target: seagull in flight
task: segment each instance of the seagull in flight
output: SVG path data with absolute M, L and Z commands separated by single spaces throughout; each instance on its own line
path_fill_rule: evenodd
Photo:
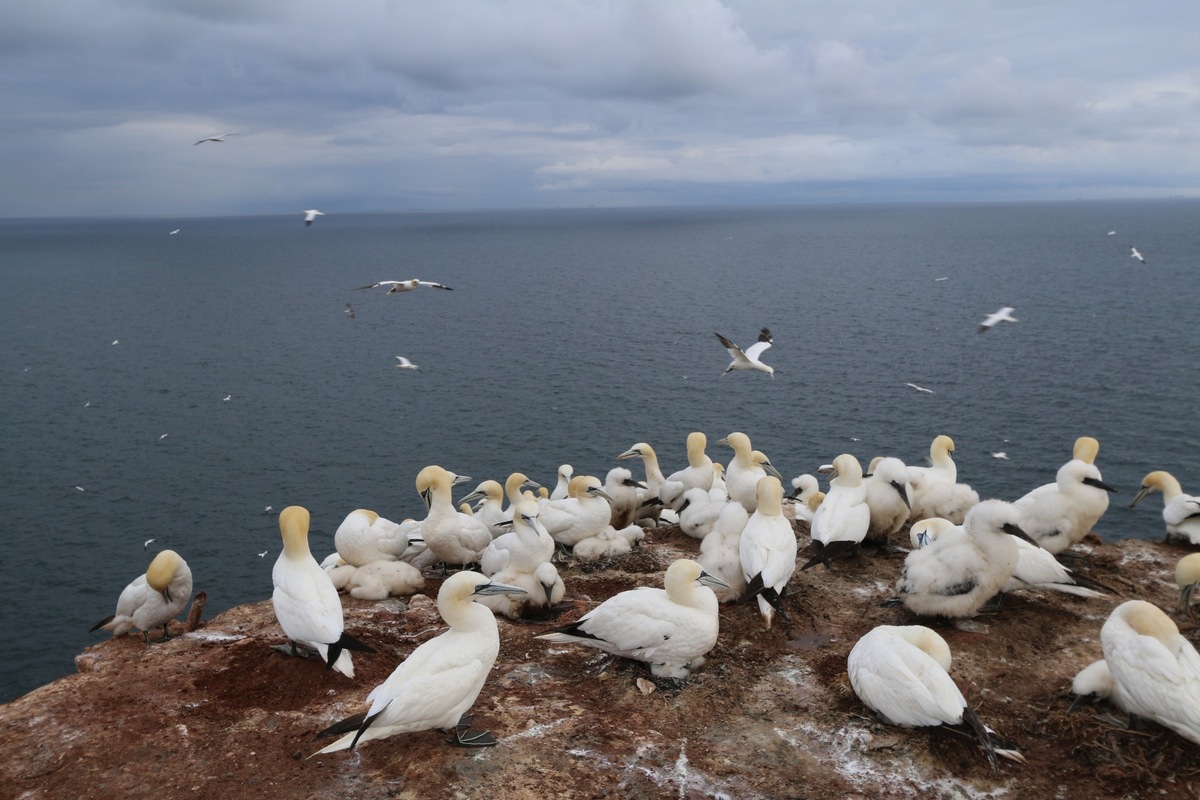
M 920 386 L 912 382 L 904 384 L 909 387 L 910 387 L 918 392 L 924 393 L 935 394 L 934 391 Z
M 303 211 L 305 226 L 311 226 L 316 217 L 324 214 L 325 213 L 315 209 L 313 209 Z
M 439 283 L 420 280 L 415 278 L 402 281 L 396 281 L 390 280 L 377 282 L 369 285 L 358 287 L 354 290 L 366 290 L 385 286 L 389 287 L 386 293 L 391 294 L 411 291 L 420 286 L 426 286 L 432 288 L 447 290 L 451 290 L 453 288 Z
M 1016 307 L 1006 307 L 990 314 L 985 318 L 978 329 L 978 333 L 983 333 L 985 332 L 1000 322 L 1017 322 L 1018 320 L 1011 316 L 1011 312 L 1015 311 Z
M 226 137 L 239 135 L 235 133 L 226 133 L 218 135 L 206 137 L 194 142 L 193 146 L 199 145 L 208 142 L 225 142 Z
M 1131 246 L 1131 257 L 1137 260 L 1141 263 L 1145 263 L 1146 261 L 1142 254 L 1138 251 L 1136 247 Z
M 762 354 L 772 346 L 772 335 L 768 328 L 763 327 L 761 330 L 757 341 L 744 351 L 738 346 L 725 337 L 718 333 L 714 333 L 731 356 L 732 360 L 722 375 L 734 370 L 758 370 L 768 373 L 773 377 L 774 369 L 760 360 Z
M 415 370 L 420 371 L 420 367 L 405 357 L 397 355 L 395 357 L 399 363 L 395 365 L 397 368 Z

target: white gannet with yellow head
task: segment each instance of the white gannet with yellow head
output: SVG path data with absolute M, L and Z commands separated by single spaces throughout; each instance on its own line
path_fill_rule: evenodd
M 193 583 L 190 569 L 182 557 L 172 550 L 163 550 L 152 560 L 145 573 L 127 585 L 119 596 L 115 613 L 93 626 L 90 631 L 101 629 L 112 631 L 114 635 L 122 635 L 136 628 L 143 632 L 146 642 L 150 643 L 149 630 L 163 625 L 163 637 L 159 641 L 169 638 L 168 623 L 180 613 L 190 600 Z
M 724 472 L 724 480 L 729 499 L 741 503 L 748 512 L 753 513 L 756 507 L 758 480 L 770 474 L 782 481 L 782 477 L 762 452 L 753 449 L 750 438 L 743 432 L 733 432 L 718 442 L 733 449 L 734 455 Z
M 911 505 L 910 519 L 914 521 L 931 517 L 942 517 L 961 525 L 968 510 L 979 502 L 979 496 L 969 485 L 957 483 L 957 470 L 951 454 L 955 448 L 954 440 L 946 435 L 938 435 L 930 445 L 930 467 L 908 467 Z
M 457 476 L 437 465 L 431 465 L 424 468 L 418 473 L 415 484 L 428 509 L 428 514 L 421 524 L 421 535 L 428 549 L 438 561 L 444 564 L 459 565 L 473 564 L 478 562 L 483 551 L 493 540 L 489 527 L 472 516 L 461 512 L 453 505 L 452 488 L 456 483 L 471 479 Z
M 1078 459 L 1072 459 L 1059 468 L 1054 489 L 1046 491 L 1036 490 L 1015 501 L 1014 505 L 1022 514 L 1021 526 L 1042 547 L 1051 553 L 1056 554 L 1081 541 L 1090 531 L 1108 507 L 1110 494 L 1117 490 L 1102 481 L 1099 471 L 1094 465 Z
M 648 663 L 652 675 L 682 680 L 704 662 L 704 657 L 716 643 L 719 625 L 719 604 L 710 586 L 725 586 L 722 582 L 707 574 L 698 562 L 681 558 L 668 566 L 664 581 L 665 589 L 642 587 L 622 592 L 608 599 L 577 621 L 536 637 L 557 643 L 578 643 L 620 656 Z
M 488 479 L 479 483 L 475 490 L 463 498 L 463 502 L 472 504 L 474 508 L 473 514 L 476 519 L 488 526 L 493 538 L 500 536 L 507 531 L 506 523 L 512 516 L 505 516 L 504 503 L 505 494 L 503 488 L 497 481 Z
M 677 511 L 684 493 L 693 488 L 700 488 L 707 492 L 711 489 L 714 477 L 713 460 L 706 454 L 707 438 L 703 432 L 691 432 L 686 440 L 688 466 L 667 476 L 660 496 L 665 503 Z
M 296 643 L 316 650 L 328 667 L 352 678 L 354 674 L 350 650 L 375 651 L 344 632 L 343 614 L 339 596 L 330 577 L 312 555 L 308 540 L 310 517 L 308 510 L 300 506 L 289 506 L 280 512 L 279 519 L 283 548 L 273 568 L 272 575 L 274 588 L 272 600 L 276 617 L 294 652 Z
M 1165 523 L 1167 540 L 1183 540 L 1193 545 L 1200 545 L 1200 497 L 1185 494 L 1179 481 L 1167 471 L 1152 471 L 1144 477 L 1138 493 L 1130 504 L 1129 508 L 1135 507 L 1141 500 L 1154 491 L 1159 491 L 1163 494 L 1164 504 L 1162 515 Z
M 782 613 L 782 594 L 796 567 L 797 545 L 796 537 L 790 521 L 782 515 L 782 485 L 776 476 L 764 476 L 758 482 L 756 509 L 744 526 L 739 541 L 739 556 L 746 585 L 743 598 L 755 597 L 766 627 L 770 629 L 777 612 Z
M 867 490 L 864 484 L 861 464 L 852 454 L 842 453 L 833 460 L 829 491 L 814 514 L 811 526 L 811 533 L 814 555 L 801 567 L 804 571 L 820 563 L 825 564 L 826 568 L 832 568 L 832 560 L 849 555 L 857 550 L 867 533 L 871 519 L 871 510 L 867 503 Z
M 473 602 L 475 598 L 507 593 L 522 593 L 522 589 L 495 583 L 477 572 L 455 573 L 443 582 L 437 597 L 438 611 L 450 629 L 417 647 L 386 680 L 371 691 L 366 699 L 370 706 L 366 712 L 345 719 L 320 732 L 317 738 L 345 734 L 313 755 L 353 748 L 358 743 L 405 733 L 435 729 L 452 730 L 452 743 L 463 746 L 491 746 L 497 743 L 489 733 L 469 731 L 469 718 L 464 717 L 479 695 L 499 652 L 498 626 L 492 611 Z
M 599 535 L 609 525 L 612 514 L 609 495 L 605 492 L 599 478 L 587 475 L 576 475 L 569 481 L 568 498 L 548 501 L 540 504 L 539 521 L 553 541 L 567 547 L 573 547 L 581 541 Z
M 574 474 L 574 469 L 572 465 L 564 463 L 560 465 L 557 471 L 557 481 L 555 486 L 548 496 L 549 500 L 565 499 L 568 495 L 569 482 Z

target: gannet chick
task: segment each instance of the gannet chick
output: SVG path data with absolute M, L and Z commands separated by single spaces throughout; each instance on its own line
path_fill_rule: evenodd
M 279 513 L 279 519 L 283 548 L 274 566 L 272 574 L 274 589 L 272 600 L 276 617 L 294 652 L 296 642 L 317 651 L 327 666 L 353 679 L 354 673 L 350 650 L 375 651 L 344 632 L 342 607 L 336 590 L 330 578 L 312 556 L 308 542 L 310 515 L 306 508 L 290 505 Z
M 724 501 L 720 504 L 720 512 L 710 532 L 701 542 L 698 561 L 707 572 L 727 584 L 728 588 L 713 589 L 720 602 L 731 602 L 740 599 L 746 589 L 746 578 L 743 572 L 740 553 L 741 536 L 750 516 L 739 503 Z
M 493 576 L 493 580 L 511 581 L 510 585 L 523 590 L 526 594 L 504 594 L 480 598 L 479 603 L 488 606 L 495 614 L 501 614 L 510 619 L 533 618 L 545 615 L 556 604 L 560 602 L 565 594 L 565 585 L 555 565 L 548 561 L 540 564 L 532 571 L 522 571 L 507 567 Z
M 846 556 L 857 549 L 866 535 L 870 523 L 871 511 L 866 502 L 866 488 L 863 481 L 861 465 L 852 454 L 840 454 L 833 462 L 830 490 L 814 515 L 811 525 L 811 532 L 814 556 L 803 565 L 802 570 L 806 570 L 822 562 L 827 568 L 832 568 L 831 560 Z
M 820 491 L 819 483 L 816 477 L 806 473 L 793 478 L 791 482 L 793 490 L 788 499 L 793 502 L 785 502 L 785 516 L 790 515 L 796 521 L 811 523 L 816 510 L 809 508 L 809 501 L 813 495 Z
M 910 499 L 912 504 L 910 519 L 914 521 L 931 517 L 943 517 L 957 524 L 962 523 L 968 510 L 979 501 L 978 495 L 969 485 L 957 483 L 957 468 L 950 454 L 956 448 L 950 436 L 938 435 L 931 444 L 930 453 L 931 467 L 909 467 Z
M 719 623 L 717 599 L 710 586 L 723 587 L 722 582 L 705 572 L 699 563 L 688 559 L 680 559 L 671 564 L 665 575 L 665 589 L 642 587 L 622 592 L 608 599 L 574 623 L 550 631 L 536 638 L 559 643 L 578 643 L 620 656 L 646 662 L 654 676 L 678 679 L 684 679 L 704 662 L 704 657 L 716 643 Z
M 472 602 L 473 598 L 506 593 L 522 593 L 521 589 L 496 583 L 475 572 L 459 572 L 445 580 L 438 593 L 438 610 L 450 629 L 417 647 L 366 699 L 371 705 L 366 712 L 346 719 L 320 732 L 317 737 L 346 734 L 314 755 L 352 748 L 358 743 L 405 733 L 439 728 L 451 732 L 451 743 L 463 746 L 490 746 L 496 743 L 489 733 L 469 733 L 464 716 L 477 698 L 500 650 L 498 629 L 493 612 Z
M 745 433 L 733 432 L 718 442 L 734 450 L 734 455 L 724 472 L 726 490 L 730 499 L 740 503 L 748 512 L 753 513 L 756 507 L 758 480 L 769 474 L 782 481 L 782 477 L 763 453 L 752 448 L 750 439 Z
M 579 475 L 572 478 L 568 486 L 568 497 L 562 500 L 549 501 L 541 505 L 540 512 L 541 523 L 553 541 L 567 547 L 573 547 L 583 540 L 599 535 L 609 525 L 612 514 L 609 495 L 603 490 L 598 477 Z
M 865 501 L 870 510 L 870 520 L 866 536 L 867 540 L 886 543 L 889 537 L 899 531 L 908 520 L 911 512 L 911 492 L 908 469 L 901 459 L 890 457 L 878 457 L 872 460 L 868 477 L 864 478 Z
M 975 742 L 983 749 L 994 769 L 996 754 L 1024 764 L 1025 758 L 1012 746 L 998 748 L 993 732 L 977 717 L 948 673 L 951 663 L 950 650 L 944 638 L 925 626 L 894 626 L 882 625 L 865 634 L 851 650 L 847 662 L 849 678 L 856 695 L 888 724 L 905 727 L 943 728 L 953 730 L 962 738 Z
M 366 600 L 381 600 L 391 596 L 400 596 L 411 595 L 424 588 L 425 580 L 420 570 L 412 565 L 403 561 L 375 561 L 353 569 L 345 583 L 345 587 L 354 598 Z M 334 579 L 335 587 L 338 580 Z
M 1108 506 L 1108 494 L 1117 491 L 1101 480 L 1099 471 L 1094 465 L 1073 458 L 1058 469 L 1055 489 L 1027 494 L 1013 504 L 1022 514 L 1021 526 L 1039 545 L 1054 555 L 1077 543 L 1087 535 Z
M 574 474 L 574 468 L 569 464 L 561 464 L 557 471 L 557 482 L 553 490 L 549 496 L 548 500 L 557 500 L 567 498 L 569 482 Z
M 713 501 L 704 489 L 698 487 L 687 490 L 683 496 L 683 501 L 679 510 L 679 524 L 684 533 L 694 539 L 703 540 L 712 530 L 723 508 L 729 503 L 725 500 Z
M 737 345 L 719 333 L 715 334 L 732 359 L 722 375 L 734 370 L 754 370 L 766 372 L 773 378 L 774 369 L 761 361 L 762 354 L 772 345 L 773 340 L 770 330 L 764 327 L 761 331 L 755 344 L 749 347 L 744 351 Z
M 1010 504 L 997 500 L 989 500 L 978 504 L 969 512 L 961 530 L 952 529 L 926 546 L 908 553 L 897 589 L 905 606 L 917 615 L 962 618 L 974 616 L 985 602 L 995 596 L 1013 575 L 1019 558 L 1018 549 L 1012 537 L 1031 539 L 1019 526 L 1020 512 Z
M 757 490 L 757 507 L 743 529 L 739 544 L 739 556 L 746 585 L 743 598 L 755 597 L 766 627 L 770 629 L 777 612 L 783 613 L 782 594 L 795 569 L 797 552 L 796 536 L 790 522 L 782 515 L 782 485 L 777 477 L 767 476 L 760 479 Z
M 1194 743 L 1200 743 L 1200 657 L 1193 646 L 1180 633 L 1174 622 L 1154 604 L 1138 600 L 1131 600 L 1123 603 L 1112 612 L 1100 631 L 1103 653 L 1116 685 L 1124 696 L 1130 713 L 1156 721 Z
M 634 523 L 639 504 L 638 488 L 642 485 L 634 480 L 630 471 L 619 466 L 608 471 L 602 488 L 610 503 L 610 525 L 617 530 L 622 529 Z
M 513 530 L 491 541 L 484 550 L 480 559 L 481 570 L 486 577 L 493 577 L 502 571 L 507 575 L 514 573 L 533 573 L 540 564 L 550 561 L 553 556 L 555 543 L 538 518 L 541 510 L 537 502 L 526 500 L 519 505 L 512 522 Z M 510 578 L 502 578 L 496 582 L 518 585 L 510 582 Z
M 1087 666 L 1076 675 L 1072 683 L 1072 693 L 1076 696 L 1068 710 L 1073 711 L 1086 704 L 1094 704 L 1106 701 L 1123 711 L 1130 712 L 1123 690 L 1117 685 L 1105 660 L 1100 659 Z
M 1180 591 L 1180 611 L 1191 617 L 1191 602 L 1192 596 L 1200 582 L 1200 553 L 1192 553 L 1181 558 L 1177 563 L 1175 574 L 1176 583 Z
M 429 550 L 443 564 L 463 565 L 477 563 L 483 551 L 493 541 L 489 527 L 471 516 L 461 513 L 454 507 L 451 494 L 454 477 L 449 472 L 437 465 L 430 465 L 421 470 L 416 479 L 416 487 L 429 509 L 428 515 L 421 523 L 421 534 Z
M 698 488 L 707 491 L 711 489 L 714 477 L 713 462 L 706 453 L 707 439 L 703 432 L 691 432 L 687 438 L 687 450 L 688 466 L 667 476 L 660 496 L 666 504 L 677 511 L 683 496 L 689 489 Z
M 475 490 L 463 498 L 464 502 L 475 504 L 474 517 L 487 526 L 493 538 L 497 537 L 506 532 L 507 527 L 504 523 L 511 519 L 511 515 L 506 518 L 503 503 L 505 495 L 503 487 L 497 482 L 493 480 L 486 480 L 477 485 Z
M 94 625 L 89 632 L 101 629 L 112 631 L 114 636 L 120 636 L 136 628 L 141 631 L 147 644 L 151 642 L 149 632 L 161 624 L 163 628 L 162 642 L 170 637 L 168 625 L 183 609 L 190 599 L 193 583 L 191 571 L 184 559 L 172 550 L 162 550 L 150 563 L 145 573 L 130 582 L 119 595 L 115 613 Z
M 1156 490 L 1162 492 L 1164 501 L 1163 516 L 1166 528 L 1166 540 L 1184 540 L 1193 545 L 1200 545 L 1200 497 L 1184 494 L 1178 480 L 1166 471 L 1155 471 L 1146 475 L 1139 491 L 1130 505 L 1131 509 L 1146 496 Z

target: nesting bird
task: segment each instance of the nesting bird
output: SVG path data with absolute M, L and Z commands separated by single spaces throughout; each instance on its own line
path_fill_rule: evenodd
M 856 695 L 888 724 L 904 727 L 940 728 L 976 743 L 983 749 L 994 769 L 996 754 L 1021 763 L 1026 760 L 1011 743 L 1001 743 L 969 706 L 948 672 L 951 665 L 951 653 L 945 639 L 925 626 L 883 626 L 876 627 L 861 638 L 851 650 L 847 662 L 849 678 Z
M 540 510 L 537 501 L 525 500 L 518 507 L 513 519 L 513 530 L 497 538 L 485 550 L 481 559 L 482 572 L 495 582 L 522 589 L 525 594 L 503 593 L 482 598 L 478 601 L 495 612 L 514 619 L 523 615 L 528 608 L 548 608 L 562 598 L 565 588 L 557 570 L 550 562 L 554 552 L 555 543 L 539 520 Z
M 582 644 L 616 655 L 647 663 L 653 676 L 683 680 L 704 662 L 704 657 L 716 643 L 719 627 L 718 600 L 710 587 L 725 585 L 704 571 L 700 564 L 688 559 L 679 559 L 668 567 L 664 581 L 665 589 L 642 587 L 620 593 L 603 602 L 576 622 L 537 636 L 551 642 Z
M 443 564 L 463 565 L 477 563 L 483 551 L 492 542 L 492 535 L 488 526 L 473 517 L 456 509 L 452 500 L 452 485 L 463 478 L 453 475 L 438 465 L 430 465 L 420 471 L 416 479 L 416 487 L 428 509 L 428 514 L 421 524 L 421 534 L 430 552 Z
M 451 731 L 451 744 L 476 747 L 496 745 L 495 739 L 486 732 L 469 732 L 469 718 L 464 716 L 476 700 L 499 653 L 499 636 L 497 624 L 491 611 L 473 602 L 474 598 L 524 591 L 517 588 L 496 583 L 475 572 L 460 572 L 448 578 L 441 586 L 437 599 L 438 611 L 450 629 L 417 647 L 366 699 L 371 705 L 367 711 L 341 721 L 319 733 L 318 738 L 342 734 L 340 738 L 313 755 L 353 748 L 357 743 L 436 728 Z
M 1019 525 L 1020 512 L 1010 504 L 996 499 L 978 503 L 968 514 L 961 529 L 951 529 L 925 547 L 909 553 L 896 588 L 904 605 L 918 615 L 964 618 L 974 616 L 984 603 L 996 595 L 1013 575 L 1017 567 L 1019 552 L 1013 536 L 1033 542 Z
M 548 501 L 542 504 L 540 510 L 540 521 L 553 541 L 567 547 L 573 547 L 585 540 L 598 535 L 609 525 L 612 514 L 609 495 L 605 492 L 598 478 L 586 475 L 572 477 L 568 486 L 568 495 L 565 499 Z
M 757 507 L 743 528 L 739 543 L 739 556 L 746 585 L 743 599 L 755 598 L 766 627 L 770 629 L 777 612 L 783 614 L 782 594 L 795 569 L 798 546 L 793 528 L 782 512 L 782 485 L 777 477 L 767 476 L 760 479 L 757 486 Z
M 863 481 L 861 465 L 853 455 L 841 454 L 834 459 L 829 491 L 814 515 L 811 525 L 811 532 L 814 556 L 803 565 L 802 570 L 806 570 L 821 562 L 829 569 L 833 559 L 843 557 L 857 549 L 866 535 L 870 525 L 871 511 L 866 501 L 866 488 Z
M 707 572 L 726 584 L 728 589 L 716 587 L 714 591 L 721 602 L 729 602 L 741 598 L 746 587 L 746 578 L 743 572 L 740 551 L 741 537 L 750 516 L 740 504 L 728 500 L 710 503 L 710 507 L 719 506 L 719 512 L 709 532 L 701 541 L 698 561 Z
M 687 436 L 686 445 L 688 466 L 667 476 L 663 488 L 659 491 L 660 498 L 665 504 L 678 511 L 684 494 L 690 489 L 697 488 L 707 491 L 711 489 L 714 477 L 713 460 L 706 454 L 707 438 L 703 432 L 692 432 Z
M 1106 661 L 1102 659 L 1093 662 L 1076 674 L 1072 682 L 1072 693 L 1076 696 L 1068 710 L 1073 712 L 1083 705 L 1094 704 L 1107 701 L 1121 710 L 1129 713 L 1130 709 L 1123 690 L 1116 683 Z
M 750 438 L 743 432 L 735 432 L 720 440 L 719 444 L 727 445 L 734 451 L 734 455 L 724 472 L 725 487 L 730 499 L 742 504 L 745 509 L 752 514 L 755 509 L 757 500 L 757 487 L 759 479 L 767 475 L 772 475 L 782 481 L 782 477 L 762 452 L 753 449 Z
M 354 674 L 350 650 L 375 651 L 345 633 L 342 609 L 339 596 L 329 576 L 313 558 L 308 541 L 310 518 L 308 510 L 299 506 L 289 506 L 280 512 L 279 519 L 283 548 L 273 568 L 272 577 L 274 588 L 272 600 L 276 617 L 294 652 L 296 642 L 317 651 L 328 667 L 352 678 Z
M 1158 490 L 1163 494 L 1164 506 L 1162 514 L 1165 523 L 1167 541 L 1176 540 L 1184 540 L 1193 545 L 1200 545 L 1200 497 L 1184 494 L 1178 480 L 1168 472 L 1159 470 L 1147 474 L 1143 480 L 1139 491 L 1128 508 L 1133 508 L 1150 493 Z
M 1108 508 L 1109 494 L 1117 490 L 1103 482 L 1095 465 L 1079 459 L 1072 459 L 1059 468 L 1053 488 L 1040 487 L 1014 502 L 1014 506 L 1022 513 L 1021 527 L 1042 547 L 1051 553 L 1056 554 L 1081 541 Z
M 1112 612 L 1102 627 L 1101 638 L 1105 661 L 1130 713 L 1160 723 L 1194 743 L 1200 744 L 1200 656 L 1190 642 L 1182 636 L 1174 622 L 1159 608 L 1145 601 L 1131 600 L 1123 603 Z
M 160 625 L 164 628 L 160 642 L 169 638 L 168 623 L 181 612 L 190 599 L 193 583 L 192 574 L 185 560 L 173 550 L 162 550 L 150 563 L 145 573 L 130 582 L 120 593 L 114 613 L 94 625 L 89 632 L 101 629 L 111 631 L 116 637 L 135 629 L 142 631 L 147 645 L 151 642 L 149 632 Z
M 957 469 L 951 454 L 956 447 L 950 436 L 938 435 L 931 444 L 930 451 L 931 467 L 908 467 L 911 505 L 910 519 L 914 521 L 931 517 L 943 517 L 957 524 L 962 523 L 968 510 L 979 502 L 979 496 L 969 485 L 957 483 Z
M 868 476 L 862 481 L 865 488 L 865 501 L 870 511 L 870 520 L 865 539 L 886 543 L 889 537 L 899 531 L 908 520 L 911 512 L 911 491 L 908 469 L 901 459 L 893 457 L 878 457 L 872 460 Z

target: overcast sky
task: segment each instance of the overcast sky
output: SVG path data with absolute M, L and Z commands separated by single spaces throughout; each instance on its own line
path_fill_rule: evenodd
M 3 0 L 0 11 L 0 216 L 122 214 L 218 214 L 499 207 L 1200 196 L 1200 1 L 874 0 L 422 0 Z M 226 133 L 226 142 L 192 145 L 199 138 Z

